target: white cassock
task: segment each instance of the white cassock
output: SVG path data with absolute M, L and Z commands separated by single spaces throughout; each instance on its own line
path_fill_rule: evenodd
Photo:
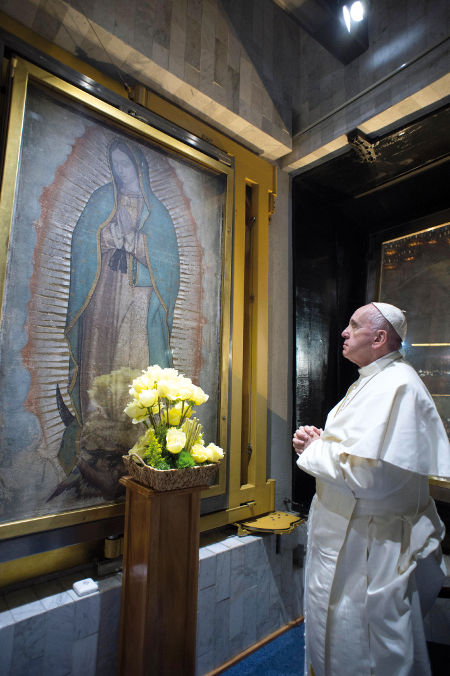
M 430 395 L 415 371 L 398 352 L 393 352 L 360 369 L 360 377 L 351 387 L 344 398 L 329 414 L 321 438 L 313 442 L 298 459 L 297 466 L 316 477 L 316 492 L 309 515 L 305 595 L 306 645 L 305 674 L 310 674 L 310 664 L 316 676 L 428 676 L 430 672 L 422 618 L 434 601 L 444 577 L 440 545 L 445 532 L 428 489 L 428 475 L 450 477 L 450 454 L 447 435 Z

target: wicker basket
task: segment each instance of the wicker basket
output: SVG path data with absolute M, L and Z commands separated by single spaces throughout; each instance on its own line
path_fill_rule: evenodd
M 137 481 L 157 491 L 167 491 L 199 486 L 209 486 L 214 482 L 216 475 L 219 463 L 215 463 L 199 466 L 185 468 L 181 469 L 159 470 L 151 467 L 145 464 L 137 453 L 133 452 L 132 454 L 123 456 L 123 461 L 130 476 Z

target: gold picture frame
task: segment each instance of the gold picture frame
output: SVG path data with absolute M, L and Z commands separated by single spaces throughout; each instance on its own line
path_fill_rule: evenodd
M 5 410 L 2 429 L 4 434 L 2 479 L 6 500 L 17 505 L 8 512 L 4 502 L 0 540 L 117 516 L 123 512 L 122 502 L 104 496 L 82 499 L 81 506 L 71 497 L 69 509 L 42 504 L 42 485 L 48 480 L 44 472 L 36 474 L 40 456 L 60 479 L 55 486 L 65 483 L 62 470 L 69 479 L 77 466 L 69 456 L 61 460 L 61 445 L 58 454 L 41 445 L 33 464 L 29 459 L 31 442 L 44 432 L 42 420 L 57 420 L 54 392 L 47 397 L 50 367 L 38 369 L 38 356 L 49 361 L 63 359 L 66 369 L 71 359 L 77 363 L 65 333 L 74 254 L 72 233 L 93 194 L 111 181 L 111 169 L 102 153 L 106 148 L 130 146 L 148 162 L 159 177 L 161 196 L 152 203 L 153 212 L 162 202 L 161 213 L 168 213 L 176 231 L 181 276 L 187 277 L 197 263 L 188 257 L 183 265 L 183 249 L 209 253 L 207 264 L 195 272 L 200 279 L 208 275 L 209 308 L 204 304 L 197 308 L 198 315 L 209 314 L 213 328 L 204 343 L 183 346 L 183 328 L 193 307 L 182 308 L 177 298 L 172 309 L 171 345 L 174 367 L 193 362 L 193 352 L 209 351 L 216 375 L 208 374 L 209 383 L 217 382 L 211 398 L 215 411 L 216 442 L 224 448 L 229 448 L 229 374 L 230 370 L 232 250 L 235 173 L 233 167 L 159 130 L 40 68 L 21 59 L 12 62 L 13 82 L 0 205 L 0 278 L 3 363 L 9 372 L 17 368 L 16 382 L 2 390 L 4 396 L 18 397 L 14 411 L 14 425 L 5 428 Z M 27 481 L 22 475 L 29 467 L 29 480 L 37 489 L 38 513 L 30 495 L 18 506 L 14 496 Z M 225 495 L 227 487 L 226 467 L 222 467 L 217 484 L 204 492 L 206 497 Z M 50 269 L 49 276 L 59 267 L 58 255 L 62 260 L 61 290 L 54 278 L 46 287 L 36 269 Z M 35 407 L 28 388 L 38 385 L 38 401 L 53 399 L 49 416 Z M 59 237 L 46 226 L 57 221 L 62 232 L 53 263 L 48 260 L 48 250 Z M 156 264 L 152 264 L 151 285 L 162 307 L 169 304 L 159 297 Z M 214 224 L 221 229 L 214 236 L 193 232 L 207 222 Z M 44 313 L 49 313 L 48 326 L 59 326 L 48 341 L 35 328 L 46 332 Z M 76 420 L 77 414 L 67 390 L 59 398 Z M 17 333 L 11 327 L 16 320 L 25 330 L 23 345 L 16 345 Z M 34 126 L 45 133 L 38 136 L 41 146 L 38 152 L 32 142 Z M 184 294 L 193 296 L 193 281 L 184 288 Z M 32 167 L 34 161 L 40 165 L 25 176 L 24 167 Z M 201 383 L 202 368 L 198 365 L 195 379 Z M 190 225 L 179 215 L 189 210 Z M 30 204 L 38 207 L 35 218 L 31 218 Z M 196 198 L 201 204 L 194 204 L 197 186 L 204 191 Z M 58 496 L 75 489 L 70 486 L 62 488 Z M 97 236 L 95 256 L 99 255 L 100 242 Z M 17 439 L 23 439 L 21 449 L 15 446 Z M 23 473 L 16 486 L 10 482 Z M 58 108 L 57 120 L 49 114 Z M 76 126 L 69 139 L 66 131 Z M 48 305 L 57 308 L 53 317 Z M 80 261 L 89 256 L 82 250 Z M 20 285 L 28 294 L 20 296 Z M 178 356 L 172 344 L 178 342 Z M 27 222 L 27 231 L 18 221 Z M 206 416 L 211 419 L 211 407 Z

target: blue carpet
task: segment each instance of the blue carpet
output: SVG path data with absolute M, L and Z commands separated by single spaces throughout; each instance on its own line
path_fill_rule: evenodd
M 304 624 L 301 623 L 265 645 L 261 648 L 222 673 L 227 676 L 303 676 L 304 660 Z M 433 676 L 445 676 L 449 675 L 448 666 L 450 659 L 450 645 L 427 643 Z
M 304 666 L 304 624 L 302 623 L 279 636 L 222 673 L 227 676 L 302 676 Z

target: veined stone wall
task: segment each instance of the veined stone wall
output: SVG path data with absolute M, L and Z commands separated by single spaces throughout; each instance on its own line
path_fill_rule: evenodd
M 276 535 L 236 537 L 208 536 L 199 553 L 199 575 L 196 676 L 202 676 L 301 615 L 303 606 L 303 570 L 301 563 L 305 534 L 304 525 L 291 534 L 280 536 L 280 553 L 276 552 Z M 117 666 L 121 589 L 121 573 L 98 580 L 99 591 L 79 598 L 71 588 L 78 577 L 71 576 L 0 595 L 0 675 L 8 676 L 110 676 L 116 673 Z
M 249 37 L 259 42 L 265 55 L 264 74 L 252 62 L 225 11 L 227 3 L 219 0 L 132 0 L 113 2 L 109 0 L 51 0 L 0 0 L 0 9 L 38 34 L 115 78 L 133 83 L 140 82 L 220 129 L 233 136 L 269 159 L 276 159 L 290 150 L 292 109 L 290 88 L 279 86 L 280 77 L 276 58 L 269 58 L 275 49 L 275 38 L 283 36 L 284 43 L 297 49 L 290 19 L 268 0 L 260 0 L 257 10 L 246 0 L 252 27 Z M 269 89 L 274 85 L 277 95 Z
M 450 18 L 450 6 L 447 0 L 380 0 L 369 4 L 369 49 L 346 67 L 270 0 L 89 0 L 0 0 L 0 10 L 55 44 L 78 56 L 105 73 L 132 83 L 138 82 L 163 95 L 271 160 L 283 158 L 282 165 L 286 171 L 298 170 L 302 158 L 329 144 L 383 111 L 414 95 L 448 73 Z M 428 104 L 422 100 L 415 106 L 405 105 L 396 119 Z

